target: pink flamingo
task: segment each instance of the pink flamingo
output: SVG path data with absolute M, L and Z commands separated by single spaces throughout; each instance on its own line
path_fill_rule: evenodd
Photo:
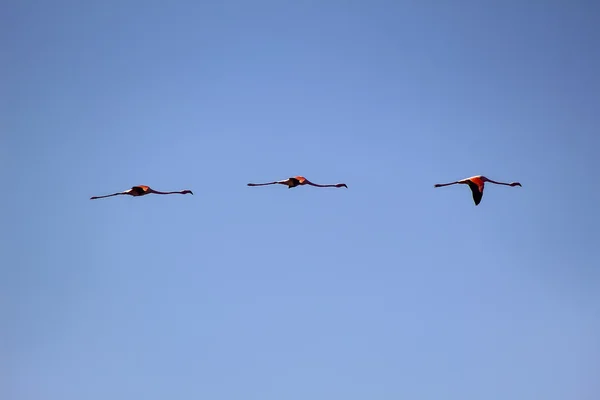
M 151 189 L 149 186 L 141 185 L 137 186 L 134 186 L 130 189 L 120 192 L 112 194 L 101 196 L 94 196 L 89 199 L 98 199 L 103 198 L 120 195 L 128 195 L 136 197 L 145 195 L 150 194 L 158 194 L 162 195 L 173 194 L 185 194 L 189 193 L 193 195 L 193 193 L 191 190 L 187 190 L 168 192 L 162 192 Z
M 519 182 L 515 182 L 507 183 L 494 181 L 482 175 L 478 175 L 458 181 L 449 183 L 441 184 L 435 184 L 434 187 L 440 187 L 452 185 L 457 184 L 468 184 L 472 192 L 473 198 L 475 205 L 477 205 L 481 202 L 483 194 L 485 181 L 486 182 L 514 187 L 515 186 L 522 186 Z
M 287 185 L 289 189 L 298 186 L 305 185 L 309 185 L 317 187 L 334 187 L 339 188 L 343 187 L 347 188 L 347 185 L 345 183 L 331 184 L 321 185 L 323 184 L 316 184 L 311 182 L 302 176 L 296 176 L 283 180 L 265 183 L 248 183 L 247 186 L 261 186 L 277 184 Z

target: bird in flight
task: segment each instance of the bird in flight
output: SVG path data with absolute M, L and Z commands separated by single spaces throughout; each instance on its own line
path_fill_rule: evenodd
M 347 185 L 343 183 L 333 184 L 327 184 L 325 185 L 313 183 L 308 180 L 302 176 L 296 176 L 283 180 L 265 183 L 248 183 L 247 186 L 263 186 L 277 184 L 287 185 L 289 189 L 298 186 L 305 185 L 309 185 L 317 187 L 334 187 L 339 188 L 343 187 L 347 188 Z
M 472 192 L 473 198 L 475 205 L 477 205 L 481 202 L 483 194 L 485 181 L 486 182 L 514 187 L 515 186 L 522 186 L 519 182 L 515 182 L 507 183 L 494 181 L 482 175 L 479 175 L 468 178 L 454 182 L 442 184 L 435 184 L 434 187 L 440 187 L 452 185 L 457 184 L 468 184 Z
M 94 196 L 89 199 L 98 199 L 103 198 L 120 195 L 128 195 L 136 197 L 139 196 L 143 196 L 149 194 L 159 194 L 163 195 L 172 194 L 185 194 L 189 193 L 193 195 L 193 193 L 191 190 L 187 190 L 168 192 L 162 192 L 154 190 L 148 186 L 142 185 L 134 186 L 130 189 L 120 192 L 112 194 L 101 196 Z

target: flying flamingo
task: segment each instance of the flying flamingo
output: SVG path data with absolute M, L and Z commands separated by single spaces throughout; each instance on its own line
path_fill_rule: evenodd
M 473 198 L 475 205 L 477 205 L 481 202 L 483 194 L 485 181 L 486 182 L 514 187 L 515 186 L 523 186 L 518 182 L 513 182 L 509 183 L 499 182 L 494 181 L 484 176 L 478 175 L 458 181 L 449 183 L 441 184 L 435 184 L 434 187 L 440 187 L 452 185 L 457 184 L 468 184 L 472 192 Z
M 140 185 L 138 186 L 134 186 L 130 189 L 120 192 L 112 194 L 101 196 L 94 196 L 89 199 L 98 199 L 103 198 L 120 195 L 128 195 L 136 197 L 139 196 L 143 196 L 149 194 L 159 194 L 163 195 L 172 194 L 185 194 L 189 193 L 193 195 L 193 193 L 191 190 L 187 190 L 168 192 L 162 192 L 151 189 L 149 186 Z
M 304 185 L 309 185 L 317 187 L 334 187 L 339 188 L 343 187 L 347 188 L 347 185 L 343 183 L 321 185 L 323 184 L 316 184 L 311 182 L 302 176 L 296 176 L 283 180 L 265 183 L 248 183 L 247 186 L 261 186 L 277 184 L 287 185 L 289 190 L 290 189 L 297 186 Z

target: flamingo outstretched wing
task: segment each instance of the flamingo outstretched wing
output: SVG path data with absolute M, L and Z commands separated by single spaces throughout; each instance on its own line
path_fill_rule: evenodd
M 478 205 L 481 201 L 482 199 L 484 186 L 482 185 L 481 187 L 475 183 L 469 180 L 467 182 L 472 192 L 472 194 L 475 205 Z

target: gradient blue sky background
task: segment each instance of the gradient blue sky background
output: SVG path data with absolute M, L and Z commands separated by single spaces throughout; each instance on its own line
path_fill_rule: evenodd
M 0 289 L 0 398 L 9 400 L 204 399 L 304 400 L 308 399 L 597 400 L 600 392 L 600 269 L 599 245 L 600 5 L 591 1 L 213 1 L 58 1 L 3 2 L 0 30 L 2 211 Z M 522 189 L 490 185 L 477 208 L 466 186 L 434 189 L 432 185 L 478 174 L 502 181 L 521 181 Z M 246 187 L 247 182 L 283 179 L 298 174 L 320 183 L 347 182 L 349 189 Z M 142 183 L 159 190 L 194 189 L 195 196 L 116 197 L 90 202 L 89 197 L 123 190 Z

